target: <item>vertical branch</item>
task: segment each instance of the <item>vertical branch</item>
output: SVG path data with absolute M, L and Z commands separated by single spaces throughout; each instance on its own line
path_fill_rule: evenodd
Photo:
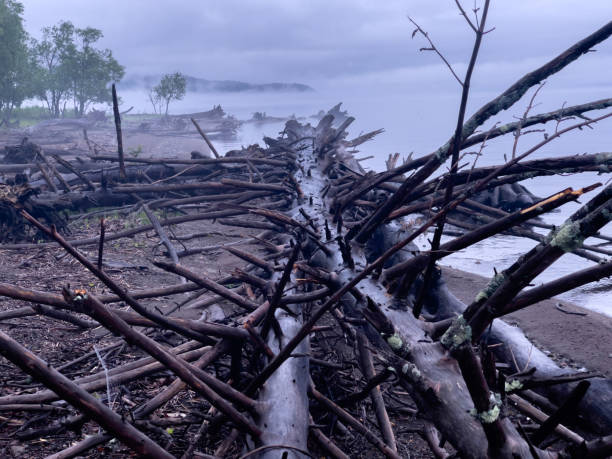
M 453 194 L 454 182 L 458 167 L 459 157 L 462 141 L 462 131 L 466 112 L 469 93 L 471 77 L 473 72 L 484 33 L 486 20 L 489 6 L 489 0 L 485 0 L 482 16 L 479 26 L 476 32 L 476 36 L 470 60 L 465 77 L 462 83 L 462 94 L 455 132 L 453 138 L 450 151 L 451 157 L 451 166 L 448 183 L 445 191 L 444 208 L 450 203 Z M 435 258 L 434 254 L 438 251 L 446 220 L 446 213 L 444 213 L 438 221 L 432 242 L 431 251 L 432 253 L 426 270 L 422 287 L 413 309 L 413 314 L 417 317 L 420 315 L 426 294 L 429 288 L 435 264 Z
M 120 176 L 123 181 L 127 178 L 125 170 L 124 157 L 122 138 L 121 121 L 118 105 L 117 95 L 116 90 L 115 84 L 112 84 L 112 91 L 113 109 L 116 132 L 117 137 L 118 151 L 118 155 L 120 170 Z

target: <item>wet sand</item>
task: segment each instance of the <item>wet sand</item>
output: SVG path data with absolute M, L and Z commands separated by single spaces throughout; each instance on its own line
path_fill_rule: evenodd
M 608 377 L 612 377 L 612 318 L 580 307 L 567 301 L 554 298 L 532 305 L 525 309 L 509 315 L 505 319 L 508 323 L 519 326 L 525 333 L 541 350 L 551 352 L 553 358 L 572 365 L 602 372 Z M 488 282 L 487 278 L 474 274 L 450 268 L 444 266 L 443 271 L 449 288 L 461 301 L 470 303 L 476 295 Z M 583 313 L 587 315 L 567 314 L 556 308 L 560 303 L 565 311 Z

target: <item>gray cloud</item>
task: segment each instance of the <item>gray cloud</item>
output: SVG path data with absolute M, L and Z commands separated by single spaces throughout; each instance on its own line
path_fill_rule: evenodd
M 26 29 L 35 37 L 41 28 L 67 18 L 78 26 L 92 26 L 104 30 L 103 46 L 111 48 L 120 62 L 132 73 L 159 73 L 176 70 L 211 79 L 240 79 L 253 82 L 296 81 L 318 86 L 346 83 L 357 80 L 386 82 L 390 84 L 425 83 L 437 88 L 454 89 L 452 79 L 440 69 L 439 59 L 432 53 L 419 53 L 418 48 L 425 45 L 422 39 L 411 39 L 412 26 L 407 19 L 408 13 L 427 30 L 452 63 L 461 69 L 471 50 L 471 32 L 456 10 L 453 1 L 389 0 L 377 2 L 364 0 L 182 0 L 108 0 L 101 2 L 74 0 L 53 1 L 25 0 Z M 496 29 L 485 38 L 479 61 L 481 65 L 475 78 L 485 89 L 502 81 L 510 82 L 523 72 L 551 57 L 609 20 L 612 9 L 608 0 L 578 3 L 570 0 L 535 0 L 527 2 L 493 2 L 488 23 Z M 598 53 L 585 59 L 592 73 L 579 81 L 589 85 L 606 84 L 603 69 L 612 70 L 612 44 L 605 43 L 598 47 Z

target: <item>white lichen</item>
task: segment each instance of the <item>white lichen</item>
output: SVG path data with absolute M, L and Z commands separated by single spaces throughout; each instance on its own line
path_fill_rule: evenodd
M 491 405 L 490 409 L 482 412 L 477 412 L 475 408 L 470 411 L 470 414 L 478 419 L 481 423 L 486 424 L 490 424 L 494 422 L 498 419 L 501 412 L 501 399 L 498 394 L 491 393 L 489 398 Z
M 440 148 L 435 152 L 435 155 L 438 160 L 442 161 L 446 159 L 450 150 L 451 146 L 450 142 L 448 142 Z
M 409 378 L 411 381 L 416 382 L 420 381 L 422 379 L 422 375 L 419 369 L 414 364 L 406 362 L 402 367 L 402 374 Z
M 403 342 L 400 336 L 396 333 L 391 336 L 387 338 L 387 342 L 391 348 L 395 351 L 399 351 L 402 347 L 403 346 Z
M 503 273 L 498 273 L 493 277 L 484 289 L 479 292 L 475 298 L 475 302 L 480 302 L 485 300 L 491 296 L 504 281 L 505 277 Z
M 465 343 L 470 341 L 472 337 L 472 330 L 463 316 L 459 315 L 453 322 L 440 339 L 441 344 L 448 349 L 453 350 Z
M 581 246 L 584 240 L 584 237 L 581 231 L 579 223 L 568 221 L 557 230 L 550 241 L 551 246 L 559 248 L 565 252 L 570 252 Z
M 522 382 L 518 380 L 514 379 L 509 382 L 505 382 L 505 386 L 504 389 L 506 393 L 509 393 L 518 390 L 520 390 L 523 386 Z

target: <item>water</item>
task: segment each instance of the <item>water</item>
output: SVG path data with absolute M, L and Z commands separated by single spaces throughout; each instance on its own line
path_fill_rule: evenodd
M 215 104 L 221 104 L 226 112 L 242 120 L 250 119 L 255 111 L 265 112 L 270 116 L 286 117 L 294 114 L 298 117 L 308 117 L 341 101 L 345 109 L 357 119 L 350 127 L 351 137 L 382 127 L 386 131 L 372 141 L 361 146 L 357 157 L 375 156 L 361 163 L 365 167 L 377 171 L 385 169 L 385 160 L 389 154 L 399 152 L 405 158 L 412 152 L 417 156 L 431 152 L 446 141 L 454 129 L 459 96 L 455 92 L 435 91 L 416 92 L 401 85 L 364 84 L 360 81 L 341 85 L 331 83 L 313 93 L 244 93 L 188 94 L 186 98 L 171 105 L 171 113 L 187 113 L 208 110 Z M 531 240 L 506 236 L 496 236 L 445 258 L 442 264 L 489 277 L 493 274 L 493 268 L 502 271 L 537 243 Z M 564 156 L 578 153 L 610 151 L 612 143 L 612 120 L 604 120 L 592 130 L 573 131 L 552 142 L 529 158 L 534 159 L 550 156 Z M 585 173 L 578 175 L 542 177 L 522 182 L 536 195 L 545 197 L 571 186 L 575 189 L 594 183 L 608 181 L 612 174 Z M 612 280 L 605 279 L 597 283 L 590 284 L 560 296 L 582 306 L 612 316 Z M 565 92 L 553 84 L 546 87 L 538 98 L 539 104 L 533 114 L 559 109 L 563 102 L 572 105 L 602 98 L 602 88 L 594 88 Z M 262 141 L 264 135 L 274 137 L 284 128 L 284 122 L 268 123 L 244 123 L 235 140 L 216 142 L 218 151 L 226 151 Z M 593 263 L 568 253 L 533 281 L 537 285 L 587 267 Z M 498 139 L 491 141 L 478 161 L 479 165 L 499 164 L 512 147 L 512 139 Z M 126 107 L 134 105 L 136 112 L 151 112 L 145 91 L 125 91 L 121 95 Z M 543 217 L 547 223 L 559 225 L 580 206 L 576 203 L 568 203 L 558 211 Z M 528 102 L 524 99 L 515 108 L 496 117 L 493 122 L 510 122 L 521 116 Z M 519 142 L 518 154 L 543 139 L 543 132 L 535 132 L 522 137 Z M 496 94 L 475 92 L 470 106 L 473 111 Z M 424 236 L 418 242 L 420 247 L 427 248 L 428 244 Z M 602 232 L 612 236 L 609 224 Z M 586 202 L 596 191 L 588 194 L 581 201 Z M 546 126 L 550 133 L 554 128 L 554 122 Z M 596 238 L 586 242 L 592 244 L 602 242 Z

